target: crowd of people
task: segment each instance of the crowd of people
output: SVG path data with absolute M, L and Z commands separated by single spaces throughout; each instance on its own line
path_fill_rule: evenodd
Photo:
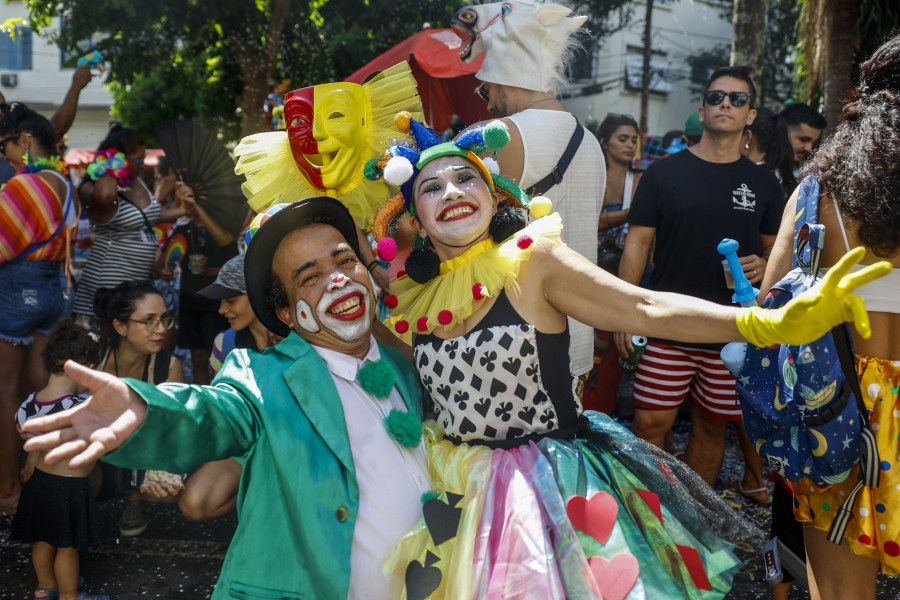
M 421 598 L 723 598 L 740 566 L 731 544 L 760 544 L 762 534 L 720 498 L 725 488 L 772 509 L 772 536 L 807 564 L 811 598 L 875 598 L 875 575 L 900 571 L 895 464 L 900 451 L 896 427 L 900 245 L 900 36 L 894 36 L 861 66 L 860 79 L 831 135 L 819 143 L 827 123 L 813 107 L 794 101 L 778 112 L 758 105 L 754 75 L 744 66 L 720 67 L 706 81 L 698 111 L 666 136 L 664 156 L 635 168 L 644 133 L 630 115 L 610 114 L 590 132 L 560 102 L 567 57 L 583 19 L 553 5 L 527 5 L 513 13 L 488 3 L 459 10 L 452 20 L 468 62 L 484 54 L 477 93 L 499 119 L 438 133 L 428 129 L 406 65 L 375 74 L 363 84 L 326 84 L 278 95 L 284 126 L 244 139 L 234 151 L 249 203 L 241 233 L 219 222 L 163 162 L 148 179 L 145 138 L 127 127 L 113 127 L 76 187 L 56 153 L 90 73 L 79 68 L 60 111 L 50 121 L 22 103 L 0 104 L 0 155 L 14 170 L 0 193 L 0 404 L 11 418 L 1 423 L 0 509 L 13 515 L 12 538 L 34 545 L 35 599 L 106 600 L 78 576 L 79 551 L 105 538 L 91 478 L 102 472 L 125 498 L 118 534 L 139 536 L 149 525 L 143 502 L 172 502 L 192 521 L 238 512 L 239 520 L 212 597 Z M 854 322 L 857 368 L 882 459 L 880 484 L 856 496 L 851 524 L 841 545 L 826 540 L 837 507 L 855 484 L 859 467 L 829 487 L 784 479 L 767 467 L 743 424 L 735 377 L 718 353 L 726 342 L 745 341 L 760 346 L 809 343 L 844 321 Z M 715 249 L 723 237 L 737 241 L 742 277 L 765 293 L 792 268 L 797 210 L 813 191 L 826 234 L 822 283 L 776 311 L 734 304 L 741 279 Z M 745 465 L 741 479 L 721 481 L 728 424 L 735 425 Z M 70 267 L 80 215 L 92 225 L 93 245 L 77 278 Z M 621 384 L 632 391 L 634 414 L 629 430 L 616 419 Z M 687 446 L 678 448 L 671 431 L 678 413 L 690 415 Z M 786 570 L 771 595 L 786 600 L 792 580 L 808 576 Z M 526 38 L 553 50 L 537 58 L 522 47 Z M 632 381 L 619 364 L 641 350 Z M 318 153 L 332 141 L 339 149 L 325 161 Z M 325 131 L 304 126 L 328 114 Z

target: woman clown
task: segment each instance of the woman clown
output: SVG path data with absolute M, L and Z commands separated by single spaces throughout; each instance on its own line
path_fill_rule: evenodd
M 603 414 L 582 411 L 568 367 L 567 315 L 599 329 L 634 331 L 644 335 L 698 342 L 749 341 L 759 346 L 812 341 L 840 321 L 853 320 L 860 331 L 868 331 L 866 310 L 852 289 L 887 272 L 883 263 L 848 276 L 861 253 L 850 252 L 820 286 L 777 311 L 726 307 L 674 294 L 655 293 L 626 284 L 592 264 L 562 243 L 559 215 L 551 214 L 526 225 L 524 207 L 537 217 L 550 211 L 543 199 L 530 200 L 513 183 L 496 174 L 493 160 L 478 156 L 502 149 L 509 136 L 501 122 L 478 126 L 445 143 L 408 114 L 397 117 L 398 128 L 411 133 L 417 145 L 395 145 L 367 171 L 401 187 L 402 202 L 389 203 L 376 220 L 376 233 L 401 210 L 408 211 L 420 237 L 405 264 L 407 274 L 392 284 L 393 325 L 398 333 L 413 332 L 415 362 L 420 380 L 432 399 L 435 419 L 425 424 L 435 495 L 423 503 L 423 521 L 392 550 L 382 568 L 406 576 L 406 598 L 601 598 L 611 600 L 650 598 L 722 598 L 740 564 L 722 538 L 738 540 L 752 535 L 709 487 L 680 462 L 634 436 Z

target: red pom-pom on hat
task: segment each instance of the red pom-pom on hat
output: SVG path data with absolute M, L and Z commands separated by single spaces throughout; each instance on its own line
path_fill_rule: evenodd
M 477 283 L 473 285 L 472 291 L 474 299 L 479 300 L 483 299 L 485 296 L 484 292 L 485 288 L 481 283 Z
M 438 322 L 442 325 L 448 325 L 452 322 L 453 318 L 452 312 L 448 310 L 441 310 L 438 315 Z
M 400 320 L 395 323 L 394 327 L 396 332 L 400 334 L 406 333 L 409 329 L 409 323 L 404 320 Z
M 422 317 L 417 320 L 417 327 L 419 331 L 423 332 L 427 330 L 428 326 L 428 318 L 426 317 Z
M 529 235 L 524 235 L 517 239 L 517 245 L 520 249 L 524 250 L 531 246 L 534 241 Z
M 398 300 L 396 295 L 390 294 L 384 298 L 384 302 L 386 306 L 390 309 L 395 309 L 398 304 Z

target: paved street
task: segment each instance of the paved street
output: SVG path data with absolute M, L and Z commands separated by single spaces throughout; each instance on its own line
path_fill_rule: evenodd
M 100 503 L 109 535 L 104 543 L 82 554 L 82 572 L 88 583 L 87 591 L 109 593 L 113 600 L 153 598 L 199 600 L 209 598 L 236 522 L 234 515 L 200 523 L 192 523 L 184 519 L 173 505 L 148 505 L 152 523 L 141 536 L 134 538 L 117 538 L 117 522 L 123 500 L 107 500 Z M 11 517 L 0 517 L 0 597 L 4 600 L 25 600 L 33 597 L 34 576 L 30 561 L 30 547 L 8 541 Z M 768 586 L 760 580 L 762 569 L 758 555 L 738 548 L 738 553 L 746 561 L 726 599 L 731 600 L 761 600 L 771 598 Z M 726 497 L 746 516 L 764 530 L 768 530 L 768 510 L 726 491 Z M 730 432 L 722 479 L 738 478 L 742 470 L 738 454 L 736 436 Z M 879 599 L 887 600 L 900 598 L 900 578 L 882 577 L 879 581 Z M 680 420 L 676 427 L 676 438 L 683 444 L 688 425 Z M 791 596 L 792 600 L 808 599 L 808 593 L 796 589 Z

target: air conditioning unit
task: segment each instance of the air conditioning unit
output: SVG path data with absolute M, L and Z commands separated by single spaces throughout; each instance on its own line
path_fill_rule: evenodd
M 18 82 L 17 74 L 2 74 L 0 77 L 0 85 L 7 87 L 16 87 Z

